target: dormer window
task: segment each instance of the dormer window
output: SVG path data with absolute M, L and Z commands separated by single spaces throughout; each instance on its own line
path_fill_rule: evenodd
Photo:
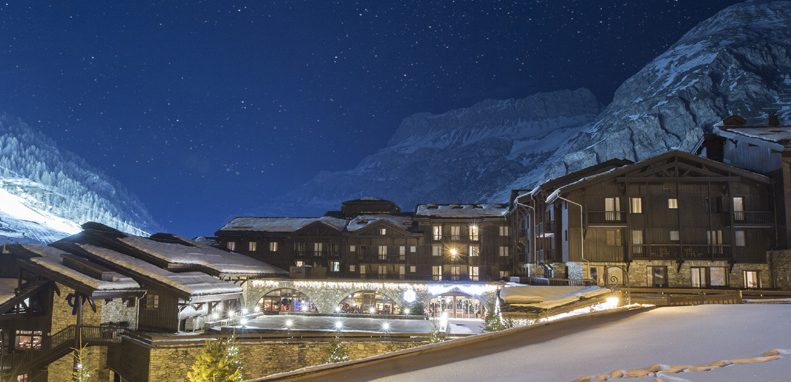
M 379 233 L 381 236 L 385 236 L 387 233 L 387 229 L 385 228 L 381 228 L 379 229 Z

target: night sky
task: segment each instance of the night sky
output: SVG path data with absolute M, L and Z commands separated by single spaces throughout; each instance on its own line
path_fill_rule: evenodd
M 524 1 L 439 2 L 422 0 L 399 3 L 380 1 L 368 2 L 289 1 L 143 2 L 0 2 L 0 112 L 19 117 L 117 180 L 141 198 L 162 229 L 189 236 L 210 234 L 234 215 L 259 213 L 267 200 L 309 180 L 317 171 L 347 169 L 385 144 L 403 117 L 420 111 L 441 112 L 489 98 L 523 97 L 539 91 L 588 87 L 606 104 L 617 86 L 697 24 L 736 0 Z

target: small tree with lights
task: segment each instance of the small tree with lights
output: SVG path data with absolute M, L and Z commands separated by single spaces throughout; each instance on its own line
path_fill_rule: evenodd
M 328 350 L 327 362 L 332 363 L 348 361 L 350 359 L 346 350 L 345 345 L 341 341 L 340 336 L 334 336 L 330 343 Z
M 483 330 L 489 332 L 498 331 L 511 328 L 515 325 L 511 319 L 505 320 L 498 314 L 497 314 L 493 308 L 489 308 L 486 312 L 484 318 L 484 326 Z
M 234 335 L 227 340 L 207 341 L 204 348 L 193 363 L 191 371 L 187 375 L 188 382 L 238 382 L 243 380 L 243 367 L 239 354 L 239 350 Z
M 83 345 L 73 349 L 73 354 L 74 364 L 71 381 L 76 382 L 88 382 L 92 381 L 91 377 L 91 373 L 90 369 L 86 366 L 86 351 L 87 347 Z

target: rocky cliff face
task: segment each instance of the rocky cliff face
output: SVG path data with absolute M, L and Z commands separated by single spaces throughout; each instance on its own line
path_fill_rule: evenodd
M 122 187 L 71 153 L 60 151 L 51 140 L 19 121 L 0 114 L 0 242 L 50 242 L 80 231 L 80 224 L 89 221 L 96 221 L 130 233 L 143 234 L 152 227 L 153 220 L 139 201 Z
M 365 158 L 352 170 L 320 173 L 309 182 L 277 202 L 280 208 L 272 208 L 269 212 L 295 214 L 312 214 L 338 208 L 340 201 L 368 195 L 391 199 L 408 211 L 417 203 L 431 201 L 454 202 L 479 200 L 483 195 L 497 191 L 551 155 L 555 149 L 590 123 L 599 111 L 599 103 L 588 89 L 579 89 L 537 94 L 523 99 L 487 100 L 468 108 L 454 110 L 441 114 L 420 113 L 406 118 L 390 140 L 388 146 L 374 154 Z
M 747 1 L 727 8 L 693 28 L 668 50 L 626 81 L 617 89 L 612 102 L 591 125 L 573 138 L 567 148 L 557 152 L 539 168 L 525 174 L 498 193 L 485 197 L 501 200 L 511 188 L 530 187 L 538 182 L 612 158 L 645 159 L 670 149 L 691 150 L 705 131 L 728 114 L 738 114 L 747 117 L 766 116 L 769 111 L 779 111 L 782 119 L 791 119 L 791 3 L 787 1 Z

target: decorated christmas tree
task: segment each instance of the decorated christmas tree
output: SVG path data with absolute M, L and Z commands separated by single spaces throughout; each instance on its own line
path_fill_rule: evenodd
M 87 360 L 85 359 L 86 355 L 86 346 L 82 346 L 74 349 L 73 354 L 75 364 L 72 372 L 72 376 L 71 380 L 74 382 L 88 382 L 92 381 L 91 376 L 90 370 L 85 363 Z
M 237 382 L 243 380 L 243 369 L 239 354 L 239 349 L 235 342 L 235 337 L 231 337 L 226 341 L 207 341 L 206 345 L 193 364 L 192 369 L 187 376 L 188 382 Z
M 336 336 L 331 340 L 330 344 L 327 361 L 329 363 L 333 363 L 346 361 L 350 360 L 344 345 L 338 336 Z

